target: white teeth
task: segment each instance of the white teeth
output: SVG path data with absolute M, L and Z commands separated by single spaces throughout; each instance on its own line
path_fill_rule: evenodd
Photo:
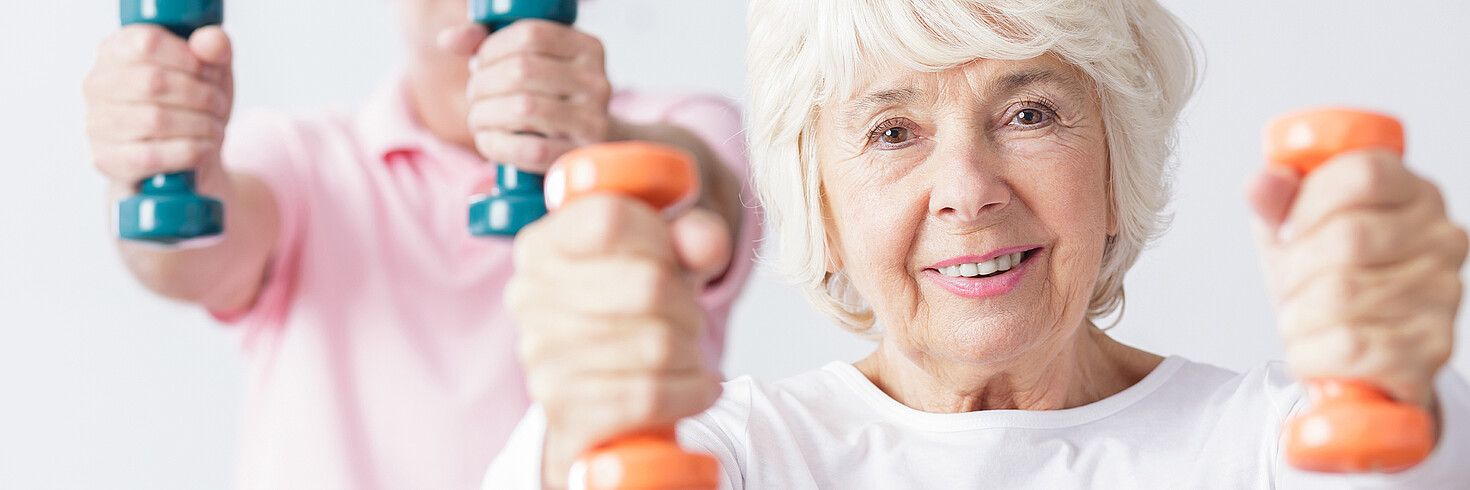
M 998 271 L 1006 271 L 1018 265 L 1024 257 L 1024 252 L 1003 255 L 988 261 L 979 263 L 967 263 L 938 268 L 939 273 L 952 277 L 974 277 L 992 274 Z

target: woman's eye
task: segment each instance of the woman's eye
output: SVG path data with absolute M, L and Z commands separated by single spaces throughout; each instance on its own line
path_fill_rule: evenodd
M 1012 120 L 1012 124 L 1023 126 L 1035 126 L 1046 122 L 1048 115 L 1042 110 L 1031 108 L 1026 108 L 1016 113 Z
M 908 129 L 903 127 L 893 127 L 885 130 L 882 134 L 880 139 L 883 143 L 890 144 L 900 144 L 908 140 L 910 136 L 910 133 Z
M 878 145 L 882 149 L 895 149 L 906 147 L 917 140 L 916 127 L 913 123 L 905 118 L 894 118 L 882 123 L 868 135 L 869 143 Z

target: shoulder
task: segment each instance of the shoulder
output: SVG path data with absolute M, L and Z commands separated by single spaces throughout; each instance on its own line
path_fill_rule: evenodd
M 635 123 L 671 122 L 693 118 L 701 118 L 719 120 L 740 120 L 740 109 L 732 99 L 720 95 L 704 93 L 654 93 L 638 91 L 620 91 L 615 93 L 609 104 L 609 111 L 616 116 Z
M 1190 399 L 1204 407 L 1213 408 L 1250 405 L 1258 409 L 1269 407 L 1272 417 L 1282 420 L 1303 395 L 1298 384 L 1289 376 L 1283 363 L 1274 361 L 1260 364 L 1243 372 L 1237 372 L 1214 365 L 1175 357 L 1177 371 L 1159 388 L 1159 395 L 1166 399 L 1182 401 Z

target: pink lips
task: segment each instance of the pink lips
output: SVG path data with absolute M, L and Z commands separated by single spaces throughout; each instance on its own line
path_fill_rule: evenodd
M 940 262 L 923 271 L 926 277 L 941 287 L 959 296 L 975 299 L 1003 295 L 1017 288 L 1024 278 L 1030 267 L 1045 250 L 1032 246 L 1020 246 L 995 251 L 983 256 L 973 256 L 959 257 Z M 975 263 L 987 261 L 1000 256 L 1034 249 L 1019 265 L 1014 266 L 1007 272 L 989 277 L 951 277 L 940 273 L 936 269 L 964 263 Z

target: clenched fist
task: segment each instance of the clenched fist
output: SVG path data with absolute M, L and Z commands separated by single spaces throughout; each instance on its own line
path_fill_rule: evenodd
M 580 454 L 624 433 L 673 425 L 678 419 L 702 412 L 714 403 L 720 392 L 720 375 L 706 364 L 699 348 L 705 314 L 697 299 L 700 288 L 726 268 L 731 256 L 726 224 L 714 213 L 697 207 L 673 222 L 665 222 L 653 208 L 631 198 L 604 194 L 585 197 L 523 229 L 515 241 L 515 274 L 507 288 L 505 300 L 521 332 L 519 349 L 532 397 L 544 406 L 547 418 L 543 474 L 547 487 L 565 487 L 568 468 Z
M 201 28 L 187 41 L 156 25 L 136 24 L 124 27 L 101 43 L 95 65 L 83 84 L 87 107 L 86 125 L 94 166 L 111 178 L 114 196 L 131 194 L 137 183 L 154 174 L 196 170 L 200 190 L 211 195 L 227 181 L 220 164 L 220 152 L 233 101 L 232 50 L 230 40 L 218 26 Z
M 1340 154 L 1303 179 L 1281 168 L 1270 168 L 1257 178 L 1250 197 L 1257 216 L 1256 223 L 1290 370 L 1298 379 L 1343 378 L 1362 380 L 1382 388 L 1395 398 L 1434 411 L 1433 377 L 1450 358 L 1455 318 L 1463 289 L 1458 271 L 1467 259 L 1467 233 L 1449 220 L 1438 187 L 1407 169 L 1399 156 L 1387 150 L 1362 150 Z

